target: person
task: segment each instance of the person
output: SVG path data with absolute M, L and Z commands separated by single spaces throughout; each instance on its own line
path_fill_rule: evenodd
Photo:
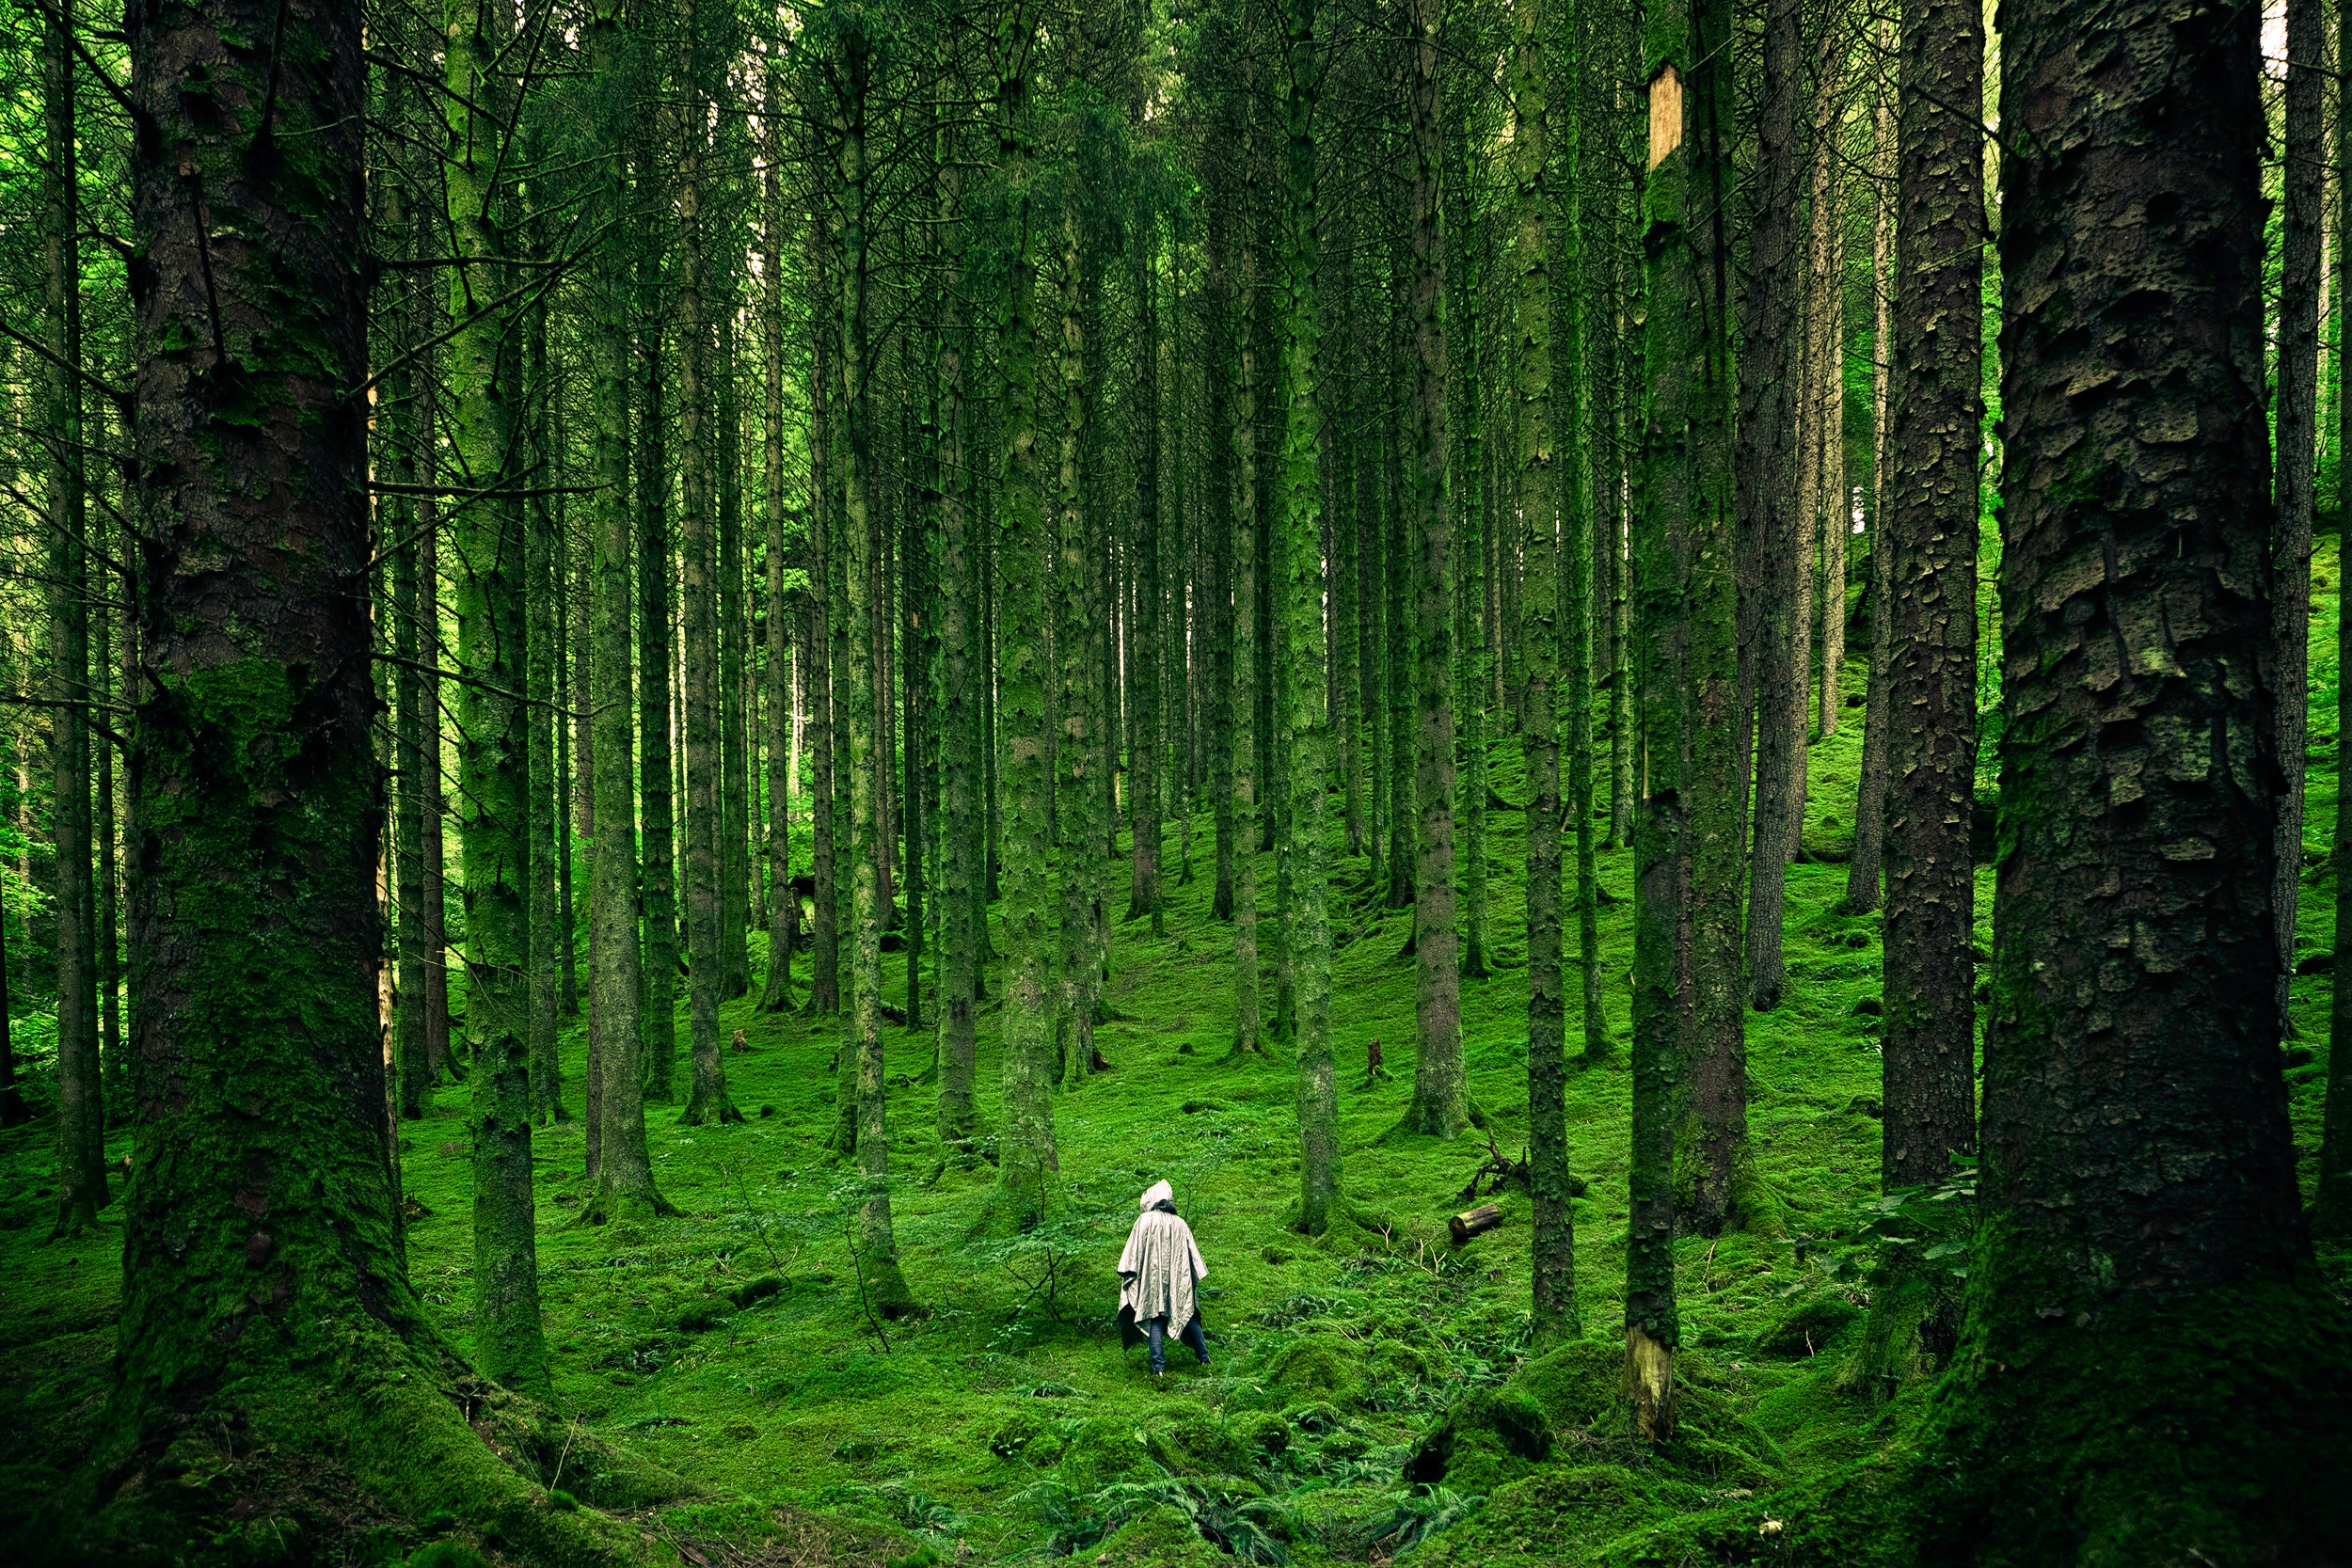
M 1132 1228 L 1118 1266 L 1121 1283 L 1119 1321 L 1123 1348 L 1146 1339 L 1150 1347 L 1150 1369 L 1154 1377 L 1165 1376 L 1165 1340 L 1172 1327 L 1176 1338 L 1191 1346 L 1201 1368 L 1210 1365 L 1203 1325 L 1198 1309 L 1197 1286 L 1207 1271 L 1189 1227 L 1176 1214 L 1171 1183 L 1161 1180 L 1139 1198 L 1139 1214 Z

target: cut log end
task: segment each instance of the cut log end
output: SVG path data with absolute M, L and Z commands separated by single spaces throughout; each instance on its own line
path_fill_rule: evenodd
M 1490 1203 L 1481 1205 L 1452 1216 L 1448 1224 L 1454 1243 L 1457 1246 L 1463 1245 L 1475 1237 L 1501 1225 L 1504 1216 L 1499 1206 Z

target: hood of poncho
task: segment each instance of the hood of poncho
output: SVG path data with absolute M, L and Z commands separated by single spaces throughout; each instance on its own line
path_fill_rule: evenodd
M 1173 1203 L 1173 1192 L 1171 1182 L 1162 1180 L 1144 1192 L 1138 1201 L 1139 1212 L 1149 1212 L 1161 1202 Z

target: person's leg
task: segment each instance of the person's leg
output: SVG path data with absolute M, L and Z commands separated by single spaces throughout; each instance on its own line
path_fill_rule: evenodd
M 1200 1365 L 1205 1368 L 1209 1365 L 1209 1356 L 1200 1320 L 1196 1316 L 1188 1321 L 1181 1338 L 1193 1348 Z
M 1165 1346 L 1164 1338 L 1167 1326 L 1167 1319 L 1155 1317 L 1147 1321 L 1146 1327 L 1149 1344 L 1150 1370 L 1155 1376 L 1165 1372 Z

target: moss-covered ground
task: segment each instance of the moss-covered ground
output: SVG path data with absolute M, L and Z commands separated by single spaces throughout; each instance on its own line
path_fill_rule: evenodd
M 1333 910 L 1345 1189 L 1375 1230 L 1326 1246 L 1284 1229 L 1298 1168 L 1287 1051 L 1229 1059 L 1232 940 L 1207 914 L 1213 850 L 1206 813 L 1196 820 L 1189 883 L 1170 827 L 1165 937 L 1136 922 L 1117 927 L 1101 1072 L 1056 1101 L 1062 1194 L 1047 1226 L 1015 1243 L 975 1236 L 993 1167 L 948 1158 L 932 1131 L 931 1032 L 888 1030 L 896 1235 L 923 1317 L 881 1323 L 865 1312 L 844 1218 L 848 1164 L 829 1155 L 837 1022 L 724 1008 L 749 1048 L 725 1059 L 742 1126 L 685 1129 L 672 1105 L 650 1110 L 658 1180 L 682 1215 L 641 1225 L 580 1226 L 582 1137 L 577 1119 L 538 1134 L 539 1263 L 559 1405 L 571 1418 L 682 1476 L 690 1496 L 641 1521 L 690 1562 L 964 1562 L 1076 1551 L 1088 1562 L 1337 1561 L 1676 1561 L 1701 1536 L 1770 1542 L 1770 1497 L 1902 1441 L 1922 1402 L 1918 1385 L 1889 1402 L 1838 1386 L 1859 1335 L 1878 1170 L 1877 917 L 1840 914 L 1863 716 L 1856 705 L 1812 752 L 1806 862 L 1789 875 L 1788 1001 L 1748 1023 L 1752 1131 L 1781 1227 L 1681 1242 L 1683 1435 L 1658 1452 L 1634 1441 L 1617 1383 L 1629 1103 L 1629 853 L 1602 856 L 1604 992 L 1618 1055 L 1570 1079 L 1571 1163 L 1590 1187 L 1576 1205 L 1578 1291 L 1587 1337 L 1537 1360 L 1527 1343 L 1526 1194 L 1503 1187 L 1504 1226 L 1457 1249 L 1444 1224 L 1488 1152 L 1483 1134 L 1450 1143 L 1396 1135 L 1413 1067 L 1409 913 L 1369 906 L 1364 862 L 1342 860 Z M 47 1126 L 0 1138 L 0 1516 L 17 1513 L 87 1449 L 106 1386 L 119 1281 L 118 1229 L 51 1243 Z M 1115 1261 L 1137 1193 L 1166 1176 L 1205 1252 L 1212 1368 L 1176 1354 L 1162 1384 L 1114 1333 Z M 1462 988 L 1471 1091 L 1502 1154 L 1520 1154 L 1526 1129 L 1518 814 L 1490 816 L 1492 976 Z M 469 1335 L 469 1180 L 462 1088 L 443 1088 L 427 1118 L 400 1128 L 411 1273 L 454 1338 Z M 2308 1176 L 2319 1132 L 2328 979 L 2296 980 L 2303 1044 L 2290 1053 L 2296 1130 Z M 2307 843 L 2320 848 L 2332 833 L 2334 735 L 2315 736 Z M 465 1560 L 413 1529 L 389 1529 L 349 1560 Z M 2303 947 L 2329 944 L 2332 883 L 2308 882 Z M 2316 720 L 2332 730 L 2333 650 L 2315 637 Z M 993 1124 L 997 1018 L 981 1016 L 980 1084 Z M 1495 790 L 1520 798 L 1516 738 L 1493 747 Z M 567 1098 L 577 1118 L 583 1031 L 564 1035 Z M 2321 555 L 2318 626 L 2333 630 L 2333 543 Z M 1366 1044 L 1379 1038 L 1393 1078 L 1366 1082 Z M 1980 870 L 1979 943 L 1989 942 L 1990 871 Z M 888 1000 L 904 1002 L 903 958 L 890 956 Z M 1108 869 L 1114 909 L 1125 907 L 1122 863 Z

